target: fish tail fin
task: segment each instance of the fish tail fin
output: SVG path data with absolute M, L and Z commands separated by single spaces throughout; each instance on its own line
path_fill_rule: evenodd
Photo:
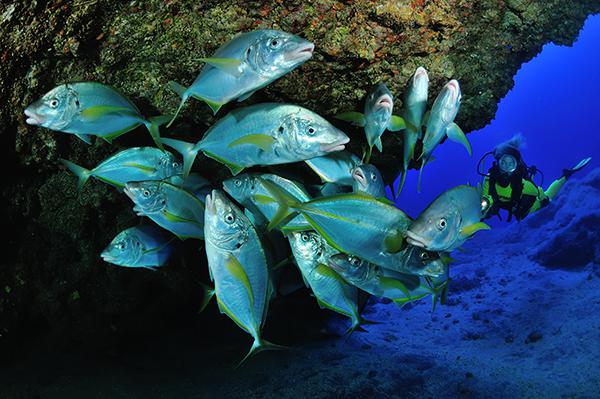
M 355 331 L 357 332 L 361 332 L 365 333 L 368 332 L 367 330 L 362 327 L 360 323 L 356 324 L 352 324 L 344 333 L 347 337 L 350 337 Z
M 164 124 L 168 122 L 172 117 L 168 115 L 163 115 L 165 116 L 160 116 L 152 117 L 144 121 L 144 124 L 148 130 L 154 142 L 158 148 L 164 151 L 164 148 L 160 140 L 160 134 L 159 127 Z
M 290 208 L 298 208 L 300 205 L 296 199 L 286 192 L 276 184 L 266 179 L 260 178 L 261 182 L 273 198 L 279 205 L 279 206 L 275 214 L 267 226 L 267 230 L 269 231 L 279 226 L 292 216 L 296 211 L 290 211 Z
M 375 140 L 374 144 L 376 148 L 377 148 L 379 152 L 383 152 L 382 145 L 381 137 L 379 137 Z
M 417 192 L 420 193 L 421 191 L 421 187 L 422 175 L 423 169 L 426 163 L 425 157 L 424 159 L 423 157 L 421 167 L 419 171 L 418 181 Z
M 250 350 L 242 360 L 238 364 L 235 368 L 238 368 L 244 363 L 252 356 L 264 351 L 271 350 L 286 350 L 290 348 L 272 343 L 259 337 L 254 339 L 254 341 L 252 346 Z
M 194 162 L 198 152 L 196 145 L 191 143 L 180 140 L 165 138 L 160 138 L 161 143 L 173 148 L 181 154 L 183 158 L 183 174 L 184 180 L 189 174 L 192 166 Z
M 397 199 L 395 191 L 394 182 L 392 181 L 389 185 L 390 190 L 391 194 L 391 198 L 395 199 L 396 197 Z
M 203 283 L 200 283 L 204 291 L 204 295 L 200 306 L 198 312 L 199 313 L 203 312 L 206 307 L 209 303 L 212 298 L 215 294 L 215 290 L 209 286 Z
M 373 321 L 366 319 L 365 319 L 361 316 L 357 314 L 353 316 L 352 317 L 352 325 L 345 331 L 344 335 L 346 335 L 349 337 L 352 333 L 356 331 L 361 332 L 368 332 L 367 330 L 363 328 L 363 325 L 371 325 L 382 324 L 379 322 Z
M 64 165 L 73 173 L 78 177 L 78 189 L 81 190 L 93 172 L 80 166 L 70 161 L 60 158 L 60 162 Z
M 408 170 L 406 169 L 404 169 L 402 173 L 402 176 L 400 182 L 398 186 L 397 192 L 395 197 L 396 201 L 399 197 L 402 191 L 406 178 L 406 177 Z
M 363 163 L 368 164 L 369 164 L 372 152 L 372 147 L 370 144 L 368 148 L 366 151 L 363 155 Z
M 187 93 L 187 89 L 183 86 L 178 83 L 173 81 L 168 81 L 168 87 L 181 97 L 181 101 L 176 112 L 172 117 L 168 124 L 167 123 L 167 128 L 169 128 L 177 117 L 183 106 L 189 97 Z

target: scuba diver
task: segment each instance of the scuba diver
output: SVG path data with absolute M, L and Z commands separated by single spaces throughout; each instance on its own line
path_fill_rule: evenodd
M 585 158 L 574 167 L 570 169 L 563 169 L 563 175 L 552 183 L 546 190 L 534 183 L 533 178 L 540 171 L 534 166 L 528 167 L 523 160 L 520 151 L 523 141 L 522 135 L 517 135 L 509 140 L 497 146 L 494 150 L 487 153 L 480 159 L 478 166 L 478 172 L 485 177 L 482 186 L 482 211 L 485 219 L 496 215 L 501 219 L 499 212 L 500 208 L 508 211 L 508 222 L 514 217 L 519 221 L 523 219 L 528 215 L 548 205 L 571 175 L 580 170 L 589 163 L 591 157 Z M 486 175 L 480 171 L 481 163 L 489 155 L 493 155 L 495 161 Z

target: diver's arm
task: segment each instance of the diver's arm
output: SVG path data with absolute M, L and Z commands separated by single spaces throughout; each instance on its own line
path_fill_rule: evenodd
M 489 192 L 489 176 L 485 176 L 482 187 L 481 199 L 482 205 L 482 213 L 484 217 L 485 217 L 487 213 L 492 207 L 493 203 L 493 199 Z

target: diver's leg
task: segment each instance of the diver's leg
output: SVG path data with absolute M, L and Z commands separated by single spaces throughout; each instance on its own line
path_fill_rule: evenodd
M 549 186 L 547 190 L 545 190 L 545 195 L 551 200 L 553 199 L 562 187 L 568 178 L 564 176 L 556 180 Z
M 563 176 L 552 183 L 545 192 L 546 195 L 550 200 L 553 199 L 569 177 L 574 173 L 580 170 L 587 165 L 590 161 L 592 157 L 588 157 L 579 162 L 575 167 L 568 169 L 563 169 Z

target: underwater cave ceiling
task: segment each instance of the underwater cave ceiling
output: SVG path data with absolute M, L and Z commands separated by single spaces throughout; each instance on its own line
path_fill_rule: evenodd
M 99 81 L 120 89 L 147 115 L 174 112 L 180 99 L 165 86 L 170 79 L 189 85 L 203 65 L 199 58 L 207 56 L 238 32 L 261 28 L 276 28 L 298 34 L 316 43 L 314 59 L 252 96 L 245 104 L 267 101 L 296 102 L 330 119 L 342 111 L 362 110 L 362 100 L 369 85 L 384 80 L 394 95 L 399 110 L 404 84 L 418 66 L 425 66 L 431 79 L 430 103 L 444 83 L 453 77 L 460 81 L 464 99 L 456 122 L 467 132 L 483 127 L 493 118 L 498 102 L 513 85 L 513 77 L 520 65 L 535 56 L 546 42 L 571 45 L 589 14 L 600 12 L 598 0 L 571 1 L 559 0 L 315 1 L 163 1 L 53 0 L 10 3 L 0 6 L 0 91 L 2 95 L 0 130 L 3 145 L 5 169 L 11 171 L 3 188 L 5 220 L 16 229 L 7 243 L 9 250 L 0 269 L 0 298 L 0 332 L 15 333 L 26 319 L 57 325 L 71 316 L 89 327 L 96 322 L 90 312 L 121 313 L 160 303 L 165 310 L 188 294 L 196 295 L 184 272 L 160 279 L 150 276 L 136 282 L 102 263 L 98 255 L 118 230 L 137 223 L 130 204 L 111 188 L 92 180 L 80 194 L 75 192 L 76 179 L 57 163 L 59 157 L 90 167 L 125 146 L 150 144 L 147 133 L 137 130 L 118 139 L 112 146 L 98 139 L 90 147 L 73 136 L 25 125 L 22 109 L 58 83 L 86 80 Z M 215 119 L 206 105 L 191 99 L 174 128 L 163 134 L 195 141 Z M 375 154 L 373 160 L 389 181 L 399 169 L 401 135 L 385 134 L 383 155 Z M 167 287 L 167 299 L 132 294 L 149 281 Z M 335 122 L 352 136 L 350 149 L 361 154 L 364 143 L 363 131 Z M 216 180 L 227 175 L 224 169 L 212 161 L 202 165 L 201 173 Z M 237 106 L 229 103 L 219 116 Z

